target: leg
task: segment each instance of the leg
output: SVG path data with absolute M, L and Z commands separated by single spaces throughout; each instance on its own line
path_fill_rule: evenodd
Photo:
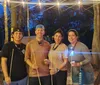
M 67 77 L 67 71 L 59 71 L 56 75 L 56 79 L 57 85 L 66 85 Z
M 51 85 L 51 79 L 50 74 L 49 76 L 45 76 L 41 77 L 41 81 L 42 85 Z
M 53 83 L 53 85 L 57 85 L 56 76 L 56 75 L 55 73 L 52 77 Z
M 29 77 L 29 85 L 39 85 L 39 82 L 37 77 Z

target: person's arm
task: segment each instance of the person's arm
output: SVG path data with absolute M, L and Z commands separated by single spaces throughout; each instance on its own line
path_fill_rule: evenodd
M 63 63 L 56 69 L 60 70 L 62 69 L 67 65 L 68 61 L 68 49 L 66 45 L 64 43 L 63 47 L 64 49 L 61 54 L 63 59 Z
M 8 85 L 10 85 L 11 81 L 11 80 L 8 74 L 7 63 L 7 58 L 3 57 L 1 58 L 1 62 L 2 70 L 4 75 L 5 81 L 7 84 Z
M 32 63 L 30 59 L 30 58 L 32 55 L 31 56 L 31 52 L 29 44 L 29 42 L 26 46 L 25 57 L 25 61 L 29 66 L 30 67 L 34 69 L 35 69 L 39 68 L 35 65 L 33 64 Z
M 91 63 L 91 61 L 92 57 L 89 50 L 87 46 L 83 44 L 81 48 L 81 52 L 83 57 L 84 57 L 84 60 L 76 63 L 77 62 L 72 63 L 72 66 L 81 66 L 86 64 Z
M 67 65 L 68 59 L 67 57 L 63 57 L 63 62 L 59 67 L 55 68 L 54 69 L 52 63 L 50 63 L 51 68 L 50 66 L 49 70 L 50 68 L 50 74 L 52 75 L 59 71 L 60 70 L 61 70 Z
M 92 57 L 88 48 L 85 44 L 84 47 L 83 45 L 81 52 L 82 50 L 82 55 L 83 55 L 85 59 L 79 63 L 81 64 L 79 65 L 84 65 L 90 63 L 91 63 Z
M 30 67 L 34 69 L 37 69 L 38 67 L 38 66 L 31 63 L 30 59 L 28 59 L 24 61 L 30 66 L 28 67 Z
M 64 58 L 63 61 L 63 63 L 56 69 L 60 70 L 64 68 L 67 64 L 68 60 L 68 58 Z
M 10 85 L 11 81 L 11 79 L 9 75 L 8 71 L 7 67 L 8 69 L 7 64 L 8 56 L 10 56 L 9 53 L 11 52 L 9 46 L 10 46 L 9 43 L 6 43 L 3 47 L 1 51 L 1 65 L 4 77 L 5 81 L 7 84 L 8 85 Z

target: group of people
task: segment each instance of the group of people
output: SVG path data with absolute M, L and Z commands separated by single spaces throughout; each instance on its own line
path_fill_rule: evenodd
M 91 65 L 91 58 L 92 58 L 90 53 L 89 50 L 86 45 L 79 41 L 79 36 L 77 31 L 73 29 L 70 29 L 67 34 L 68 34 L 68 40 L 70 43 L 68 46 L 63 43 L 64 35 L 62 30 L 61 29 L 57 29 L 54 33 L 53 40 L 54 38 L 54 43 L 53 43 L 50 45 L 45 39 L 44 41 L 45 27 L 41 24 L 40 24 L 36 26 L 35 31 L 36 37 L 27 43 L 26 47 L 21 41 L 24 35 L 22 29 L 14 29 L 12 34 L 13 40 L 13 41 L 7 43 L 3 46 L 1 56 L 1 63 L 2 69 L 4 76 L 4 85 L 67 85 L 66 82 L 68 82 L 67 79 L 67 75 L 68 71 L 70 71 L 73 84 L 74 85 L 93 85 L 94 81 L 93 69 Z

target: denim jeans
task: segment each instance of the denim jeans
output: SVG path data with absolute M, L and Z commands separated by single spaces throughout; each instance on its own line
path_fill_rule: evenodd
M 24 79 L 17 81 L 11 82 L 11 84 L 9 85 L 27 85 L 28 79 L 28 77 L 25 77 Z M 4 80 L 4 85 L 7 85 L 5 81 Z

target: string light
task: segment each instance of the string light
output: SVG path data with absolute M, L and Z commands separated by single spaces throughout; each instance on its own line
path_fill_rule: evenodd
M 60 5 L 60 3 L 58 1 L 57 4 L 58 8 Z
M 23 8 L 25 6 L 25 2 L 22 0 L 22 2 Z
M 82 7 L 82 2 L 83 1 L 79 0 L 78 1 L 79 8 Z
M 41 9 L 41 5 L 42 5 L 40 1 L 38 4 Z
M 79 6 L 81 3 L 81 1 L 78 1 Z
M 80 1 L 80 2 L 71 2 L 69 3 L 68 1 L 67 3 L 60 3 L 60 2 L 58 4 L 53 2 L 53 3 L 38 3 L 38 2 L 25 2 L 23 1 L 22 4 L 24 3 L 24 4 L 33 4 L 33 5 L 36 5 L 36 4 L 41 4 L 41 5 L 77 5 L 78 3 L 80 3 L 80 4 L 82 3 L 83 5 L 89 5 L 89 4 L 99 4 L 100 3 L 100 0 L 97 1 L 94 0 L 94 1 Z M 9 3 L 15 3 L 16 4 L 18 3 L 20 4 L 20 2 L 19 1 L 8 0 L 9 1 Z M 0 0 L 0 2 L 4 2 L 3 0 Z M 80 3 L 80 2 L 82 2 Z

